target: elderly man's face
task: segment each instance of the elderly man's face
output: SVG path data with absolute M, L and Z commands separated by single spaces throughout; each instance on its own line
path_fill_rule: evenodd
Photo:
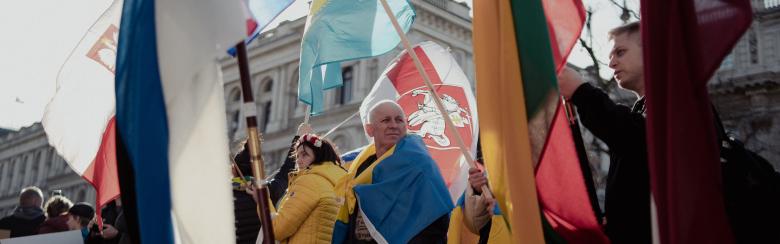
M 370 123 L 367 127 L 368 134 L 373 137 L 376 145 L 380 147 L 396 144 L 400 139 L 406 135 L 407 131 L 405 114 L 399 108 L 386 103 L 385 105 L 381 105 L 374 110 Z

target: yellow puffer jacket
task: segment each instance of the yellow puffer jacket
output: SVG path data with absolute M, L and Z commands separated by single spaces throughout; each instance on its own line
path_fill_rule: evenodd
M 333 228 L 337 214 L 342 202 L 338 200 L 334 191 L 334 184 L 347 173 L 340 167 L 331 162 L 324 162 L 318 165 L 313 165 L 303 170 L 290 172 L 288 191 L 279 203 L 277 212 L 272 220 L 275 238 L 285 243 L 331 243 Z

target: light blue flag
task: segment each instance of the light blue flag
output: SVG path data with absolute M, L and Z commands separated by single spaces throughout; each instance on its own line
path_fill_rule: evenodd
M 342 82 L 340 61 L 344 61 L 377 56 L 390 51 L 399 44 L 400 39 L 379 0 L 314 0 L 311 5 L 311 9 L 302 41 L 300 62 L 298 94 L 299 100 L 311 106 L 311 114 L 317 114 L 323 111 L 323 90 L 341 86 Z M 415 12 L 407 0 L 387 0 L 388 4 L 405 33 L 410 29 L 415 17 Z

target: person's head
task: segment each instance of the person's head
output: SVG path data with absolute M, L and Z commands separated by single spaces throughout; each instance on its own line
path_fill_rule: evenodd
M 317 136 L 313 134 L 307 134 L 302 136 L 301 136 L 295 146 L 295 151 L 293 155 L 296 161 L 296 164 L 299 169 L 305 168 L 311 165 L 318 165 L 329 161 L 339 165 L 341 164 L 341 160 L 336 148 L 329 140 Z
M 73 205 L 71 201 L 65 197 L 60 195 L 56 195 L 58 196 L 53 196 L 49 198 L 46 202 L 45 207 L 44 206 L 48 218 L 52 218 L 61 215 L 69 210 Z
M 80 202 L 73 205 L 68 211 L 68 219 L 67 224 L 70 230 L 78 230 L 88 226 L 91 220 L 94 218 L 95 212 L 94 208 L 89 204 L 84 202 Z
M 29 186 L 31 187 L 26 187 L 21 190 L 19 198 L 19 207 L 36 207 L 41 208 L 43 201 L 43 193 L 39 188 L 34 186 Z
M 368 122 L 366 126 L 366 131 L 368 135 L 374 138 L 374 143 L 377 148 L 388 148 L 394 145 L 407 134 L 407 121 L 402 108 L 395 101 L 389 100 L 383 100 L 372 106 L 369 111 Z
M 639 22 L 637 21 L 612 29 L 609 33 L 609 38 L 614 44 L 609 56 L 610 60 L 609 67 L 615 71 L 614 76 L 620 87 L 636 92 L 640 96 L 644 96 L 644 72 L 642 46 L 640 28 Z

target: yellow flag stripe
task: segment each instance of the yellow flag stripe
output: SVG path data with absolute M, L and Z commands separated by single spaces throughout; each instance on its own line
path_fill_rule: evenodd
M 533 171 L 524 93 L 510 1 L 505 0 L 496 1 L 474 1 L 473 35 L 477 82 L 477 103 L 480 114 L 481 140 L 485 164 L 490 176 L 490 183 L 501 207 L 508 219 L 513 238 L 513 243 L 544 243 Z

